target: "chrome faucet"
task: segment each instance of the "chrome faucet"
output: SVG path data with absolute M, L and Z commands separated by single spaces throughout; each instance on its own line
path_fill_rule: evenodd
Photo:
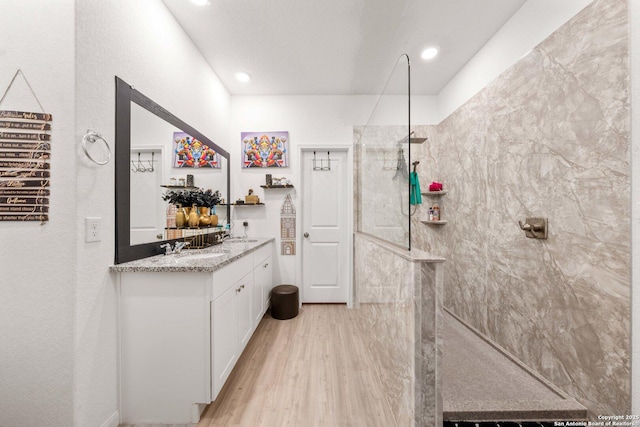
M 176 242 L 173 252 L 177 254 L 178 253 L 180 253 L 188 244 L 189 246 L 189 242 L 185 242 L 184 241 L 180 242 Z
M 171 248 L 171 243 L 165 243 L 160 246 L 160 248 L 164 248 L 165 250 L 165 255 L 169 255 L 173 253 L 172 246 Z
M 161 245 L 160 248 L 164 248 L 165 250 L 165 255 L 176 254 L 180 253 L 185 246 L 189 245 L 189 242 L 176 242 L 174 248 L 172 248 L 171 243 L 166 243 Z

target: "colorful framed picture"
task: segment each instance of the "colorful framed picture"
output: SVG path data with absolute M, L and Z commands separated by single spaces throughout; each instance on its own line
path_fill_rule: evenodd
M 289 133 L 285 131 L 280 131 L 276 132 L 241 132 L 242 148 L 242 168 L 248 168 L 289 167 L 288 155 L 289 141 Z
M 221 168 L 220 155 L 211 148 L 197 139 L 184 132 L 174 132 L 173 136 L 174 152 L 174 157 L 173 168 Z

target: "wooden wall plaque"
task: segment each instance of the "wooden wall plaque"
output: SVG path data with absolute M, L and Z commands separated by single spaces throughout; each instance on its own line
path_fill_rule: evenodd
M 51 146 L 51 127 L 52 115 L 45 113 L 0 110 L 0 221 L 48 221 L 51 171 L 49 162 Z

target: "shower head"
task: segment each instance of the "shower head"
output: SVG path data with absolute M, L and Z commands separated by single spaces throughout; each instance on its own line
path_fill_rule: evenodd
M 412 135 L 416 132 L 412 131 L 409 136 L 409 143 L 422 143 L 429 139 L 426 137 L 412 137 Z M 406 137 L 399 141 L 397 142 L 400 144 L 401 144 L 407 141 L 407 137 Z
M 418 144 L 422 143 L 428 140 L 428 138 L 426 137 L 413 137 L 415 138 L 410 138 L 409 142 L 413 144 L 413 143 Z

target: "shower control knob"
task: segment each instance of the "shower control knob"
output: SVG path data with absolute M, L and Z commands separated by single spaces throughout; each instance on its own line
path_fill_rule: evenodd
M 307 232 L 305 232 L 304 235 L 305 238 L 308 238 L 309 237 L 309 233 Z

